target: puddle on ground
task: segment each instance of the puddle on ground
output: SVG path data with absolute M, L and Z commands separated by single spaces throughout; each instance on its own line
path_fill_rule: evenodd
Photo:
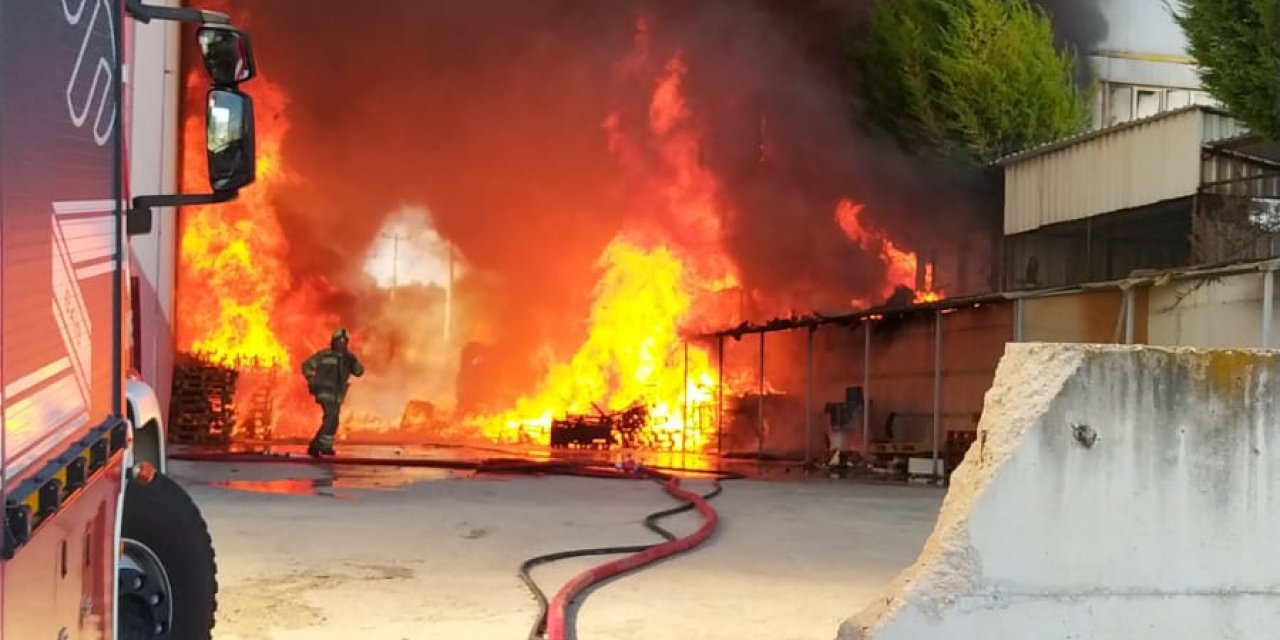
M 318 479 L 286 479 L 264 480 L 241 480 L 219 481 L 208 483 L 214 486 L 248 492 L 285 495 L 320 496 L 338 499 L 350 499 L 354 497 L 351 493 L 334 492 L 333 481 L 325 477 Z
M 393 490 L 421 482 L 469 477 L 473 474 L 449 469 L 369 467 L 343 466 L 339 465 L 327 470 L 333 475 L 317 478 L 289 478 L 258 480 L 226 480 L 209 482 L 213 486 L 243 491 L 284 495 L 319 496 L 340 499 L 352 499 L 356 495 L 345 490 Z M 232 473 L 239 471 L 233 468 Z

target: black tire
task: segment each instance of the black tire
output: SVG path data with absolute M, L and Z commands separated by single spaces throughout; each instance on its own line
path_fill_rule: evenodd
M 164 584 L 169 593 L 155 599 L 155 589 L 133 589 L 147 580 L 138 580 L 122 562 L 118 607 L 120 640 L 149 640 L 156 635 L 151 628 L 156 621 L 171 616 L 170 621 L 162 623 L 168 628 L 168 640 L 210 640 L 217 603 L 216 563 L 211 540 L 206 523 L 190 495 L 171 478 L 157 472 L 148 483 L 134 478 L 126 487 L 121 537 L 126 557 L 146 556 L 163 567 L 163 578 L 151 584 Z M 138 562 L 128 561 L 134 567 Z

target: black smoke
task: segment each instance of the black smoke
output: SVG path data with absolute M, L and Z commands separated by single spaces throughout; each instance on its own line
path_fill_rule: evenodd
M 1055 32 L 1062 41 L 1075 47 L 1082 56 L 1092 54 L 1108 35 L 1108 26 L 1099 5 L 1100 0 L 1036 0 L 1039 5 L 1044 8 L 1049 15 Z

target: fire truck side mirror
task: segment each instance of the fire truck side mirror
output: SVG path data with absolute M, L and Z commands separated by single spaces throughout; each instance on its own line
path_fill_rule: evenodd
M 254 118 L 252 100 L 249 96 L 233 88 L 213 87 L 208 92 L 206 119 L 206 136 L 208 163 L 208 174 L 212 190 L 216 193 L 234 192 L 254 182 L 256 168 Z
M 226 14 L 215 11 L 147 4 L 141 0 L 125 0 L 125 10 L 131 17 L 143 23 L 159 20 L 197 24 L 197 38 L 204 64 L 212 85 L 207 94 L 206 119 L 206 139 L 211 193 L 200 194 L 178 193 L 134 196 L 126 215 L 126 233 L 131 236 L 149 234 L 152 228 L 152 210 L 157 207 L 177 207 L 223 203 L 236 200 L 240 189 L 254 182 L 256 167 L 253 105 L 251 98 L 238 90 L 238 85 L 256 76 L 256 65 L 248 36 L 234 27 Z
M 248 35 L 230 25 L 206 24 L 197 29 L 197 38 L 205 67 L 213 84 L 217 86 L 234 86 L 252 79 L 256 74 L 256 64 Z

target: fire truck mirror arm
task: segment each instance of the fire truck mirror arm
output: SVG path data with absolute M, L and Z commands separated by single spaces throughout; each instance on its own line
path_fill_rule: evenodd
M 129 235 L 144 235 L 150 233 L 152 225 L 152 207 L 177 207 L 197 205 L 225 203 L 234 200 L 238 195 L 238 191 L 229 191 L 206 194 L 188 194 L 140 196 L 133 198 L 132 206 L 127 214 L 127 226 Z
M 232 25 L 228 16 L 218 12 L 187 8 L 158 6 L 144 4 L 139 0 L 128 0 L 126 7 L 130 15 L 141 22 L 148 23 L 154 19 L 201 24 L 196 35 L 206 69 L 216 86 L 233 86 L 251 79 L 256 75 L 256 65 L 249 36 Z
M 231 24 L 228 16 L 219 12 L 181 7 L 169 7 L 144 4 L 141 0 L 126 0 L 126 10 L 129 15 L 143 23 L 148 23 L 152 20 L 164 20 L 203 24 Z
M 235 199 L 241 189 L 254 181 L 256 171 L 254 118 L 252 100 L 249 96 L 233 88 L 214 87 L 209 90 L 206 115 L 206 138 L 209 180 L 212 192 L 207 194 L 146 195 L 133 198 L 131 207 L 126 216 L 126 232 L 131 236 L 149 234 L 152 228 L 152 208 L 157 207 L 172 207 L 224 203 Z

